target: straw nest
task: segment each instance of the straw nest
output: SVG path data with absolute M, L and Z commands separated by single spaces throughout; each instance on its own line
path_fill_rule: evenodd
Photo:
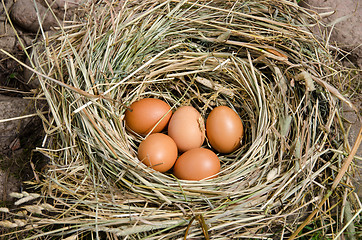
M 323 43 L 317 41 L 307 28 L 317 22 L 311 14 L 290 1 L 182 1 L 177 0 L 161 1 L 144 0 L 138 1 L 89 3 L 83 11 L 51 37 L 44 35 L 45 40 L 34 46 L 33 57 L 36 74 L 42 89 L 38 99 L 46 99 L 50 115 L 42 117 L 46 134 L 42 147 L 37 149 L 49 157 L 48 169 L 34 186 L 41 187 L 41 200 L 27 208 L 36 234 L 30 238 L 59 235 L 84 237 L 90 234 L 99 238 L 128 239 L 182 239 L 186 235 L 191 239 L 208 238 L 212 239 L 288 237 L 327 193 L 333 180 L 338 173 L 347 147 L 337 99 L 350 103 L 328 83 L 345 73 L 333 69 L 338 65 Z M 143 138 L 129 133 L 126 129 L 123 119 L 125 111 L 133 101 L 146 97 L 159 98 L 169 103 L 173 110 L 183 105 L 193 105 L 205 118 L 216 105 L 227 105 L 239 114 L 245 124 L 245 134 L 241 148 L 230 154 L 220 154 L 221 172 L 217 178 L 201 181 L 178 180 L 170 174 L 157 172 L 141 164 L 137 158 L 137 146 Z M 332 214 L 343 195 L 350 200 L 350 211 L 358 207 L 352 191 L 347 182 L 337 188 L 336 192 L 327 203 L 322 205 L 313 225 L 326 236 L 336 234 L 336 217 Z

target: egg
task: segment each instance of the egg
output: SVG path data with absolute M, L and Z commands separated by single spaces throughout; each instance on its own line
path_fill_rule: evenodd
M 219 159 L 216 154 L 212 151 L 208 149 L 202 148 L 194 148 L 182 154 L 177 160 L 175 164 L 173 169 L 173 173 L 177 178 L 185 180 L 201 180 L 212 176 L 216 177 L 220 170 L 220 163 Z
M 241 140 L 243 136 L 244 131 L 242 121 L 239 116 L 235 111 L 230 108 L 226 106 L 218 106 L 211 111 L 206 121 L 206 134 L 209 142 L 212 147 L 217 151 L 221 153 L 230 153 L 236 150 L 240 145 Z
M 180 152 L 184 152 L 191 149 L 201 147 L 205 139 L 205 126 L 204 121 L 201 115 L 194 107 L 190 106 L 183 106 L 178 108 L 173 115 L 170 120 L 168 127 L 168 135 L 173 138 Z
M 138 158 L 141 162 L 157 171 L 161 172 L 165 172 L 171 169 L 175 163 L 178 155 L 178 150 L 176 144 L 172 138 L 162 133 L 155 133 L 150 135 L 140 143 L 138 150 Z
M 145 98 L 140 100 L 139 100 L 132 103 L 125 113 L 125 118 L 126 126 L 131 130 L 141 135 L 146 135 L 153 129 L 152 133 L 160 132 L 165 128 L 169 121 L 172 115 L 171 107 L 165 102 L 159 99 L 153 98 Z

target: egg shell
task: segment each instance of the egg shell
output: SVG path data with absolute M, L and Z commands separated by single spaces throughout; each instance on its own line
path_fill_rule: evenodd
M 190 106 L 183 106 L 178 108 L 173 115 L 170 120 L 168 127 L 168 135 L 173 138 L 180 152 L 184 152 L 191 149 L 201 147 L 205 139 L 205 125 L 204 120 L 201 115 L 194 107 Z
M 160 172 L 165 172 L 172 168 L 177 158 L 178 154 L 178 150 L 176 144 L 172 138 L 162 133 L 155 133 L 150 135 L 144 140 L 140 144 L 138 150 L 138 159 L 146 165 Z
M 153 133 L 161 132 L 165 128 L 169 121 L 172 115 L 171 108 L 167 103 L 159 99 L 153 98 L 145 98 L 140 100 L 139 100 L 132 103 L 125 113 L 125 118 L 126 126 L 133 131 L 139 134 L 144 136 L 148 134 L 157 123 L 157 125 L 152 132 Z
M 182 154 L 177 160 L 175 164 L 173 169 L 173 173 L 177 178 L 185 180 L 201 180 L 212 176 L 216 177 L 220 170 L 220 161 L 216 154 L 212 151 L 208 149 L 202 148 L 194 148 Z
M 240 146 L 240 142 L 243 136 L 244 131 L 242 121 L 239 116 L 235 111 L 230 108 L 226 106 L 218 106 L 211 111 L 206 121 L 206 134 L 211 145 L 215 150 L 221 153 L 230 153 L 236 150 Z

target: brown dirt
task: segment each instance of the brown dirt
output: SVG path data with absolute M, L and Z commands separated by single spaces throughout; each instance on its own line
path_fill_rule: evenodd
M 322 34 L 326 37 L 330 36 L 330 43 L 350 53 L 348 57 L 362 69 L 362 2 L 358 0 L 305 0 L 300 5 L 307 7 L 316 12 L 320 15 L 327 28 L 322 30 Z

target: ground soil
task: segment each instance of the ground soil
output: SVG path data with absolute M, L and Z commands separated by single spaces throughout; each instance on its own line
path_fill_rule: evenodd
M 35 38 L 39 27 L 37 19 L 37 12 L 42 12 L 45 16 L 43 24 L 43 30 L 50 30 L 55 23 L 54 18 L 48 13 L 44 0 L 36 0 L 37 7 L 35 9 L 33 0 L 3 0 L 4 5 L 0 2 L 0 119 L 8 119 L 34 113 L 34 101 L 26 100 L 36 95 L 36 91 L 37 85 L 28 81 L 31 75 L 28 71 L 9 56 L 9 54 L 22 62 L 26 62 L 27 58 L 22 48 L 31 45 Z M 33 169 L 43 166 L 43 158 L 38 154 L 34 153 L 33 149 L 41 144 L 42 132 L 42 125 L 40 119 L 36 117 L 30 117 L 25 119 L 0 123 L 0 206 L 11 202 L 10 192 L 21 190 L 24 181 L 34 178 Z M 66 1 L 68 9 L 75 7 L 79 0 L 55 0 L 53 7 L 54 11 L 62 20 Z M 32 49 L 26 48 L 26 52 L 30 53 Z M 37 106 L 43 105 L 42 102 L 37 102 Z
M 347 53 L 349 58 L 361 68 L 362 66 L 362 1 L 358 0 L 305 0 L 301 1 L 301 5 L 310 9 L 318 13 L 327 27 L 326 29 L 322 29 L 322 34 L 319 30 L 315 29 L 315 34 L 321 34 L 330 39 L 330 43 L 342 49 Z

